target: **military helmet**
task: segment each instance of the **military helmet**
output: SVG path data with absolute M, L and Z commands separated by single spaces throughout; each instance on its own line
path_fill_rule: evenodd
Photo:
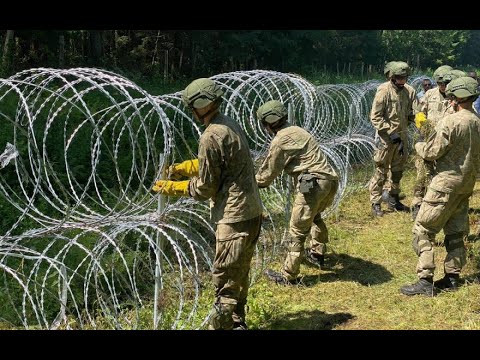
M 197 108 L 195 109 L 203 108 L 218 99 L 223 95 L 223 92 L 219 85 L 218 85 L 212 80 L 208 78 L 199 78 L 190 83 L 185 89 L 182 93 L 182 99 L 185 105 L 191 108 Z
M 443 82 L 443 75 L 449 71 L 454 69 L 451 66 L 447 65 L 443 65 L 439 67 L 434 71 L 433 76 L 434 80 L 438 83 L 439 82 Z
M 478 88 L 478 84 L 476 80 L 470 77 L 466 76 L 462 76 L 457 78 L 453 80 L 447 85 L 446 92 L 446 96 L 454 96 L 458 98 L 466 98 L 472 96 L 476 96 L 480 95 Z
M 386 63 L 385 62 L 384 70 L 384 74 L 385 76 L 390 77 L 390 72 L 391 66 L 395 63 L 397 62 L 395 61 L 391 61 Z
M 409 76 L 410 74 L 410 69 L 409 65 L 405 62 L 401 61 L 394 61 L 390 66 L 390 76 L 388 77 L 399 76 Z
M 280 102 L 276 100 L 272 100 L 265 103 L 257 109 L 257 119 L 265 125 L 265 123 L 272 124 L 287 116 L 288 112 L 286 107 Z
M 468 75 L 464 72 L 460 70 L 453 69 L 443 74 L 443 78 L 442 81 L 447 84 L 454 80 L 458 78 L 467 76 Z

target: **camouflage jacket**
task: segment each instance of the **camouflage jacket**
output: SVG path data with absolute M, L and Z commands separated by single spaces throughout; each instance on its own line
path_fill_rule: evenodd
M 428 90 L 425 95 L 420 101 L 419 106 L 419 110 L 425 113 L 427 119 L 431 121 L 435 124 L 448 113 L 454 113 L 453 109 L 449 106 L 449 102 L 447 98 L 441 93 L 438 87 Z
M 435 175 L 431 182 L 430 187 L 435 190 L 448 193 L 453 192 L 460 194 L 467 193 L 471 193 L 475 184 L 477 171 L 480 165 L 480 120 L 476 114 L 472 111 L 463 109 L 453 114 L 450 114 L 439 120 L 434 132 L 426 142 L 420 142 L 415 145 L 416 150 L 419 155 L 426 160 L 435 161 Z
M 191 179 L 189 186 L 189 192 L 195 200 L 203 200 L 210 199 L 211 219 L 216 223 L 233 223 L 251 219 L 262 214 L 262 205 L 258 188 L 255 179 L 255 171 L 246 137 L 243 131 L 235 121 L 224 115 L 220 114 L 211 121 L 200 138 L 198 158 L 199 162 L 199 176 Z
M 388 134 L 397 133 L 405 140 L 407 136 L 407 127 L 409 121 L 414 121 L 414 106 L 416 107 L 417 100 L 415 91 L 412 86 L 405 84 L 404 88 L 400 90 L 396 89 L 390 80 L 378 86 L 373 102 L 370 117 L 371 122 L 384 142 L 389 143 Z
M 270 145 L 269 151 L 265 159 L 256 174 L 256 180 L 259 187 L 267 187 L 283 170 L 294 178 L 296 184 L 298 176 L 303 172 L 311 174 L 321 179 L 338 180 L 338 176 L 334 170 L 329 164 L 317 141 L 306 131 L 300 127 L 291 125 L 287 123 L 277 132 Z

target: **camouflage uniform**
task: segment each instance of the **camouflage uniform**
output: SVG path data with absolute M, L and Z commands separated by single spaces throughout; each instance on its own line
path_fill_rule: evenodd
M 405 84 L 403 89 L 398 90 L 391 81 L 387 81 L 379 86 L 374 99 L 370 116 L 371 121 L 377 132 L 378 137 L 377 141 L 378 145 L 374 155 L 374 160 L 376 167 L 376 171 L 369 184 L 370 200 L 371 204 L 380 204 L 382 200 L 382 195 L 383 187 L 389 189 L 390 195 L 398 195 L 400 192 L 400 181 L 403 175 L 403 169 L 408 156 L 407 145 L 407 131 L 408 121 L 413 121 L 413 107 L 416 102 L 415 90 L 410 85 Z M 400 155 L 399 150 L 400 144 L 392 144 L 389 136 L 396 132 L 400 137 L 403 143 L 403 155 Z M 389 170 L 391 173 L 391 179 L 390 184 L 386 184 Z
M 466 254 L 463 239 L 468 233 L 469 229 L 468 220 L 468 200 L 475 185 L 477 170 L 480 165 L 480 122 L 478 117 L 471 111 L 464 109 L 454 114 L 448 115 L 439 121 L 435 129 L 435 134 L 426 142 L 418 142 L 415 147 L 417 152 L 424 160 L 435 161 L 435 174 L 429 186 L 416 219 L 413 229 L 413 247 L 418 257 L 417 274 L 420 279 L 433 278 L 435 266 L 433 245 L 436 234 L 443 229 L 445 236 L 445 243 L 447 254 L 444 264 L 446 274 L 459 274 L 466 261 Z
M 435 88 L 427 91 L 424 97 L 420 100 L 418 110 L 426 114 L 427 120 L 419 130 L 420 134 L 423 139 L 428 139 L 433 132 L 434 128 L 440 119 L 449 114 L 454 113 L 453 107 L 449 105 L 449 102 L 445 95 L 440 92 L 439 88 Z M 415 165 L 417 172 L 416 181 L 414 187 L 414 197 L 412 201 L 412 206 L 419 206 L 425 195 L 425 190 L 433 175 L 433 162 L 426 162 L 417 154 L 415 161 Z
M 289 280 L 295 279 L 300 271 L 300 264 L 303 256 L 306 237 L 311 233 L 312 240 L 311 247 L 311 252 L 322 255 L 325 253 L 328 240 L 328 232 L 325 224 L 322 219 L 321 214 L 332 203 L 338 187 L 338 177 L 334 169 L 330 166 L 317 141 L 306 131 L 299 127 L 288 124 L 284 124 L 277 132 L 271 143 L 268 155 L 257 172 L 256 179 L 259 187 L 266 187 L 283 171 L 293 177 L 296 189 L 296 194 L 289 226 L 290 237 L 288 247 L 288 253 L 284 264 L 282 274 Z M 300 193 L 299 188 L 301 181 L 313 181 L 311 190 L 306 193 Z
M 200 138 L 198 158 L 199 162 L 199 176 L 191 179 L 189 186 L 189 192 L 194 199 L 199 200 L 210 199 L 211 219 L 216 223 L 216 252 L 213 267 L 213 282 L 216 287 L 216 300 L 215 307 L 211 320 L 210 327 L 216 329 L 232 329 L 234 322 L 244 322 L 245 308 L 248 292 L 248 276 L 252 257 L 260 233 L 261 223 L 262 205 L 258 188 L 255 179 L 255 172 L 246 137 L 238 124 L 227 116 L 221 114 L 212 119 Z

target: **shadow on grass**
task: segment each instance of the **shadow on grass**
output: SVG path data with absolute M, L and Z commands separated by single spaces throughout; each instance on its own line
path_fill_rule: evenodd
M 325 266 L 323 271 L 317 275 L 307 275 L 302 278 L 302 283 L 306 286 L 311 286 L 319 282 L 348 281 L 354 281 L 366 286 L 385 283 L 393 278 L 392 274 L 387 269 L 381 265 L 370 262 L 363 259 L 344 254 L 332 254 L 325 257 Z M 315 267 L 316 266 L 308 264 L 307 266 Z
M 468 213 L 469 214 L 480 215 L 480 209 L 474 208 L 469 208 Z
M 475 242 L 480 240 L 480 234 L 471 234 L 467 236 L 466 241 L 469 242 Z
M 479 284 L 480 282 L 480 272 L 475 272 L 475 273 L 464 276 L 462 280 L 461 278 L 461 283 L 462 285 L 475 284 Z
M 317 310 L 309 311 L 303 310 L 295 313 L 287 313 L 279 317 L 275 317 L 268 322 L 266 328 L 270 330 L 329 330 L 354 318 L 353 314 L 347 313 L 342 313 L 330 314 Z

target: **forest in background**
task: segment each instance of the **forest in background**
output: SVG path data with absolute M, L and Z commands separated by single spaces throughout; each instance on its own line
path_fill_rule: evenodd
M 241 70 L 264 69 L 305 74 L 317 73 L 321 71 L 365 75 L 374 72 L 381 72 L 385 61 L 396 60 L 406 61 L 417 71 L 432 69 L 444 63 L 467 70 L 477 68 L 480 64 L 480 30 L 235 30 L 190 30 L 186 31 L 176 30 L 0 30 L 0 37 L 3 41 L 0 76 L 7 77 L 21 70 L 38 67 L 68 68 L 77 67 L 95 67 L 110 70 L 135 80 L 145 79 L 167 83 L 198 77 L 207 77 L 220 73 Z

